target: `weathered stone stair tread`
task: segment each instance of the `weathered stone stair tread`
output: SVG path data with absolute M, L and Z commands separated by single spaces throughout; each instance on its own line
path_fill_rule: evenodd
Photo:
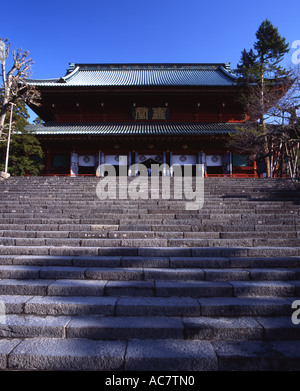
M 169 267 L 177 269 L 180 268 L 210 268 L 214 269 L 219 268 L 258 268 L 295 268 L 300 267 L 300 256 L 280 256 L 266 257 L 262 256 L 258 257 L 240 256 L 234 256 L 232 252 L 227 256 L 221 256 L 222 250 L 214 251 L 210 249 L 211 256 L 198 256 L 199 249 L 192 254 L 186 255 L 187 249 L 182 250 L 172 249 L 171 256 L 124 255 L 115 256 L 109 255 L 105 256 L 75 256 L 53 255 L 0 255 L 0 265 L 39 266 L 65 266 L 88 267 L 128 267 L 165 268 Z M 182 256 L 175 256 L 173 250 L 179 254 L 182 253 Z M 137 251 L 132 251 L 137 254 Z
M 254 268 L 244 269 L 230 268 L 226 269 L 202 268 L 175 268 L 167 267 L 153 268 L 148 268 L 143 265 L 139 267 L 130 267 L 130 263 L 126 266 L 126 260 L 123 267 L 87 267 L 65 266 L 35 266 L 13 265 L 2 265 L 0 271 L 0 279 L 7 279 L 11 278 L 16 279 L 71 279 L 120 280 L 194 280 L 221 281 L 233 281 L 238 280 L 243 281 L 266 280 L 270 281 L 281 280 L 287 281 L 300 279 L 300 268 L 291 270 L 270 268 Z
M 227 268 L 231 267 L 236 268 L 240 267 L 261 268 L 268 268 L 272 267 L 283 268 L 294 268 L 300 266 L 300 256 L 248 257 L 234 256 L 231 254 L 227 257 L 219 255 L 222 250 L 218 249 L 217 254 L 213 255 L 215 251 L 211 252 L 211 256 L 200 256 L 194 253 L 187 257 L 185 249 L 182 256 L 144 256 L 139 255 L 121 256 L 67 256 L 57 255 L 33 256 L 3 255 L 0 256 L 0 264 L 9 265 L 53 266 L 63 266 L 104 267 L 154 267 L 163 267 L 184 268 L 188 267 L 205 268 Z
M 0 328 L 0 338 L 32 338 L 36 337 L 49 338 L 84 338 L 97 340 L 163 339 L 212 340 L 238 340 L 246 338 L 250 340 L 298 340 L 300 335 L 300 329 L 291 323 L 289 317 L 259 317 L 219 318 L 195 317 L 149 316 L 144 317 L 124 316 L 101 316 L 97 315 L 71 316 L 55 316 L 49 315 L 45 316 L 29 315 L 6 315 L 6 325 Z
M 108 341 L 81 339 L 36 338 L 34 339 L 6 339 L 0 340 L 1 368 L 24 370 L 80 370 L 109 371 L 176 371 L 179 367 L 183 371 L 224 371 L 228 370 L 261 371 L 269 371 L 299 370 L 300 354 L 300 342 L 295 340 L 291 346 L 290 341 L 219 341 L 211 342 L 207 341 L 171 340 L 156 340 Z
M 222 297 L 202 298 L 180 297 L 135 297 L 93 296 L 42 296 L 36 295 L 28 296 L 27 295 L 4 295 L 0 296 L 1 301 L 5 306 L 6 314 L 19 314 L 50 315 L 54 316 L 61 315 L 105 315 L 110 316 L 114 315 L 121 316 L 180 316 L 191 317 L 200 316 L 207 317 L 211 316 L 216 317 L 275 316 L 287 316 L 291 314 L 291 302 L 297 299 L 290 297 L 269 296 L 253 297 Z
M 0 295 L 8 294 L 31 295 L 70 296 L 68 295 L 81 296 L 128 296 L 137 295 L 149 297 L 153 296 L 162 297 L 209 297 L 252 296 L 293 296 L 299 289 L 298 282 L 272 281 L 165 281 L 122 281 L 100 280 L 48 279 L 21 280 L 15 279 L 0 279 Z
M 157 232 L 150 230 L 146 231 L 140 230 L 122 231 L 124 230 L 116 231 L 105 230 L 99 231 L 62 231 L 58 230 L 46 231 L 34 231 L 24 230 L 20 231 L 14 230 L 4 231 L 0 231 L 0 244 L 12 242 L 19 246 L 19 243 L 26 244 L 26 239 L 46 239 L 42 240 L 27 240 L 28 245 L 44 245 L 53 243 L 53 239 L 57 239 L 58 245 L 62 239 L 70 239 L 64 243 L 84 245 L 89 241 L 81 241 L 87 239 L 194 239 L 198 240 L 211 239 L 249 239 L 249 236 L 255 245 L 260 241 L 278 244 L 279 243 L 285 243 L 298 244 L 300 237 L 300 231 L 289 231 L 289 230 L 274 232 L 266 229 L 264 233 L 264 239 L 261 239 L 262 231 L 230 232 L 231 231 L 219 232 L 199 231 L 201 232 L 192 231 L 184 232 L 180 225 L 177 231 L 171 230 L 160 230 Z M 72 239 L 79 239 L 72 242 Z M 17 241 L 21 238 L 25 240 Z M 208 240 L 207 244 L 211 243 Z M 97 242 L 91 242 L 97 244 Z
M 18 246 L 10 245 L 0 246 L 0 255 L 36 255 L 45 256 L 49 255 L 54 256 L 97 256 L 110 255 L 114 256 L 119 255 L 126 255 L 157 256 L 161 255 L 166 256 L 210 256 L 214 255 L 219 256 L 232 256 L 267 257 L 276 257 L 281 256 L 296 257 L 300 255 L 300 247 L 295 247 L 291 246 L 287 247 L 279 246 L 268 246 L 250 247 L 246 246 L 240 247 L 234 246 L 222 247 L 220 242 L 220 246 L 205 247 L 195 247 L 191 246 L 187 247 L 176 247 L 172 246 L 168 247 L 162 246 L 153 247 L 153 242 L 147 246 L 143 246 L 143 241 L 139 242 L 140 246 L 131 247 L 130 244 L 137 244 L 136 240 L 135 243 L 123 242 L 124 246 L 118 246 L 112 247 L 113 243 L 109 241 L 109 246 L 97 247 L 88 247 L 78 246 L 74 247 L 64 246 Z

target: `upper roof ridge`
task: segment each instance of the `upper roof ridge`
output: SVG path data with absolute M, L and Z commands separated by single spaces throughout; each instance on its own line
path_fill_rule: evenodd
M 230 63 L 172 63 L 132 64 L 92 64 L 70 63 L 66 75 L 57 79 L 35 80 L 28 80 L 29 83 L 38 86 L 67 86 L 134 86 L 229 86 L 235 84 L 236 79 L 231 68 Z
M 233 72 L 231 68 L 230 63 L 70 63 L 67 71 L 67 75 L 73 72 L 78 67 L 80 71 L 89 70 L 148 70 L 164 70 L 162 69 L 171 70 L 182 69 L 193 70 L 214 70 L 218 69 L 222 67 L 230 73 Z

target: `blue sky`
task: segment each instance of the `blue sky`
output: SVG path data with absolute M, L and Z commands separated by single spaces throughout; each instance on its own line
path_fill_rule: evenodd
M 65 75 L 69 62 L 80 63 L 172 63 L 231 62 L 234 69 L 240 59 L 241 51 L 252 47 L 255 40 L 255 34 L 261 22 L 267 18 L 279 29 L 279 33 L 284 36 L 290 45 L 296 40 L 300 40 L 300 0 L 290 0 L 286 2 L 279 0 L 210 0 L 125 0 L 84 0 L 79 1 L 61 0 L 42 1 L 38 0 L 16 0 L 12 2 L 4 2 L 1 6 L 1 14 L 6 16 L 1 18 L 0 29 L 0 37 L 9 39 L 14 47 L 21 47 L 28 50 L 35 63 L 33 69 L 33 78 L 55 78 Z M 290 62 L 293 49 L 285 58 L 286 65 Z

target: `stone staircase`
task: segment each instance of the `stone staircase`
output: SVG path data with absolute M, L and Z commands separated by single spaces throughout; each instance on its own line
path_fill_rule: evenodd
M 99 201 L 95 192 L 99 179 L 92 177 L 69 178 L 65 177 L 18 177 L 0 181 L 0 370 L 71 370 L 146 371 L 289 370 L 300 370 L 300 325 L 292 323 L 293 303 L 300 298 L 300 191 L 298 182 L 277 179 L 205 178 L 204 205 L 200 210 L 186 210 L 186 199 L 116 199 Z M 171 196 L 175 188 L 171 178 Z

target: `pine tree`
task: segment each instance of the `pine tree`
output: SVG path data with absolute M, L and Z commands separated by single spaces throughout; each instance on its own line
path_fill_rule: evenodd
M 289 50 L 289 46 L 284 37 L 280 35 L 277 28 L 273 26 L 267 18 L 259 27 L 256 33 L 256 41 L 253 48 L 249 51 L 243 50 L 240 62 L 237 67 L 236 73 L 239 77 L 238 82 L 244 84 L 246 92 L 243 98 L 246 111 L 251 122 L 259 121 L 259 142 L 263 141 L 263 152 L 266 157 L 267 173 L 270 177 L 270 163 L 268 157 L 270 154 L 268 143 L 268 132 L 266 124 L 266 116 L 268 112 L 278 101 L 287 90 L 289 83 L 286 81 L 289 74 L 280 64 L 284 56 Z

